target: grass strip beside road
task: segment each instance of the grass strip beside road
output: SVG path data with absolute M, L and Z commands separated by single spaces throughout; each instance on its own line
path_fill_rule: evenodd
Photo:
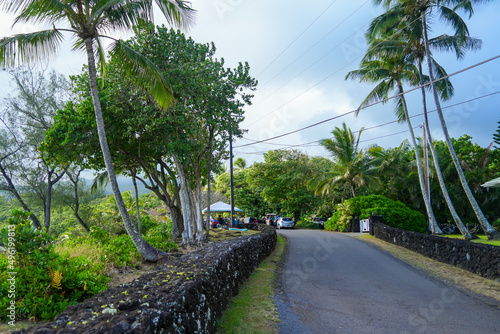
M 278 314 L 277 307 L 273 299 L 277 278 L 280 271 L 286 248 L 286 239 L 278 234 L 276 248 L 270 256 L 264 260 L 243 285 L 240 290 L 238 295 L 233 298 L 233 302 L 224 313 L 218 324 L 218 329 L 217 333 L 224 334 L 248 334 L 253 333 L 257 334 L 276 333 L 278 328 L 277 325 L 280 320 Z
M 493 304 L 496 299 L 496 306 L 500 308 L 500 282 L 490 279 L 484 278 L 478 275 L 457 267 L 434 260 L 400 246 L 395 245 L 381 240 L 369 235 L 363 235 L 358 238 L 381 249 L 417 269 L 425 272 L 430 275 L 447 283 L 451 284 L 460 289 L 467 292 L 471 292 L 489 298 L 493 299 Z
M 497 246 L 500 246 L 500 240 L 488 240 L 487 236 L 485 235 L 478 235 L 478 239 L 474 239 L 470 241 L 472 242 L 486 244 Z M 438 236 L 449 238 L 462 240 L 463 236 L 460 234 L 453 234 L 449 235 L 443 234 L 445 235 L 440 235 Z

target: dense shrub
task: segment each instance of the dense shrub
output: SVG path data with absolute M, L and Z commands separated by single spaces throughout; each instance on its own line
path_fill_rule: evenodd
M 319 229 L 321 228 L 320 225 L 309 220 L 299 220 L 296 224 L 294 228 L 299 229 Z
M 13 229 L 4 228 L 0 232 L 1 241 L 7 246 L 10 242 L 12 257 L 7 254 L 0 255 L 0 319 L 9 321 L 7 307 L 11 306 L 11 300 L 15 300 L 15 311 L 16 319 L 30 318 L 34 319 L 49 320 L 64 310 L 68 305 L 75 304 L 106 289 L 109 280 L 102 272 L 103 267 L 84 257 L 71 258 L 57 254 L 54 250 L 54 240 L 44 232 L 38 230 L 31 226 L 28 213 L 21 211 L 13 211 L 13 217 L 8 220 L 8 225 L 13 226 Z M 11 287 L 9 279 L 15 278 L 15 292 Z
M 425 217 L 419 212 L 410 209 L 400 202 L 391 200 L 383 196 L 377 195 L 371 195 L 369 196 L 360 196 L 352 198 L 337 205 L 337 210 L 329 220 L 325 224 L 325 229 L 335 231 L 345 231 L 347 224 L 355 217 L 362 219 L 366 219 L 373 213 L 383 216 L 386 225 L 410 231 L 425 232 L 427 226 Z

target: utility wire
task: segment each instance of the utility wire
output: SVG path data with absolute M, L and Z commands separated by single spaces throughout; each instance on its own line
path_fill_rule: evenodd
M 443 77 L 415 87 L 404 92 L 391 96 L 384 100 L 378 101 L 340 115 L 335 116 L 299 129 L 281 135 L 275 136 L 270 138 L 257 141 L 252 143 L 236 146 L 234 148 L 249 146 L 287 136 L 322 124 L 344 116 L 355 113 L 373 106 L 383 103 L 400 96 L 411 92 L 439 81 L 446 79 L 487 63 L 500 58 L 500 55 L 495 56 L 465 68 Z
M 262 88 L 277 77 L 306 54 L 317 45 L 332 33 L 339 27 L 356 13 L 371 0 L 368 0 L 356 9 L 343 20 L 332 29 L 304 52 L 296 58 L 284 68 L 274 76 L 258 87 Z M 342 44 L 339 44 L 329 51 L 323 56 L 319 59 L 323 59 L 326 55 L 330 53 L 335 49 Z M 354 34 L 358 32 L 356 31 L 347 38 L 349 38 Z M 258 101 L 258 103 L 266 99 Z M 313 65 L 317 63 L 316 61 Z M 303 73 L 302 71 L 299 75 Z
M 296 99 L 309 91 L 330 78 L 346 67 L 353 63 L 357 60 L 363 56 L 361 55 L 352 60 L 352 61 L 346 64 L 318 82 L 304 91 L 294 97 L 281 105 L 272 110 L 268 113 L 256 120 L 249 124 L 249 125 L 253 124 L 262 119 L 266 117 L 275 111 L 283 107 Z M 405 28 L 401 28 L 401 29 L 395 32 L 393 36 L 395 36 L 403 32 Z M 406 27 L 421 19 L 417 18 L 407 24 Z M 278 88 L 278 90 L 290 82 L 293 78 L 283 85 L 282 87 Z M 344 41 L 339 44 L 340 45 L 346 40 L 351 37 L 349 35 Z M 314 63 L 306 69 L 306 70 L 313 66 L 315 63 Z M 270 95 L 265 98 L 267 98 L 276 92 L 277 90 Z M 298 74 L 301 75 L 305 70 Z M 381 41 L 378 45 L 384 43 Z
M 256 76 L 259 77 L 273 64 L 273 63 L 291 47 L 308 29 L 326 12 L 337 0 L 334 0 L 329 4 L 327 8 L 320 13 L 320 15 L 315 18 L 298 36 L 273 60 Z
M 322 146 L 318 143 L 323 139 L 306 143 L 293 145 L 288 144 L 270 143 L 265 143 L 268 145 L 272 145 L 281 146 L 285 148 L 303 147 L 307 147 Z M 441 109 L 446 109 L 454 107 L 467 103 L 477 100 L 495 95 L 500 93 L 500 91 L 496 91 L 491 93 L 460 102 L 442 107 Z M 365 131 L 386 126 L 392 124 L 400 122 L 399 120 L 396 120 L 369 127 L 362 129 Z M 415 118 L 424 115 L 423 111 L 422 113 L 416 114 L 409 118 Z M 243 138 L 250 141 L 257 142 L 258 140 L 253 139 L 249 138 Z M 437 111 L 437 109 L 434 109 L 426 112 L 429 114 Z M 352 132 L 357 133 L 361 131 L 359 130 L 355 131 Z

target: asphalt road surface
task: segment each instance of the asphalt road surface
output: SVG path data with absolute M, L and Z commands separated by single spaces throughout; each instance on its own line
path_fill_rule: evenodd
M 288 250 L 276 299 L 281 320 L 279 333 L 351 333 L 355 334 L 362 333 L 462 333 L 475 334 L 500 333 L 500 309 L 497 302 L 475 295 L 469 295 L 441 281 L 435 279 L 380 250 L 351 236 L 341 234 L 307 230 L 280 230 L 279 233 L 288 239 Z

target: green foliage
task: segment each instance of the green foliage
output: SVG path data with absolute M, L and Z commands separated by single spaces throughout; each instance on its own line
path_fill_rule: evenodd
M 499 125 L 497 130 L 493 136 L 493 141 L 494 139 L 495 144 L 499 145 L 495 147 L 498 149 L 500 149 L 500 120 L 498 123 Z
M 337 210 L 332 216 L 325 224 L 325 229 L 335 231 L 344 232 L 351 220 L 354 216 L 354 211 L 352 205 L 352 200 L 347 200 L 337 205 Z
M 427 224 L 425 218 L 421 213 L 408 208 L 402 203 L 398 201 L 394 201 L 383 196 L 377 195 L 372 195 L 368 196 L 360 196 L 352 198 L 337 205 L 337 210 L 329 220 L 325 224 L 325 229 L 335 231 L 335 230 L 343 232 L 354 217 L 361 219 L 366 219 L 373 213 L 384 216 L 384 223 L 390 226 L 406 230 L 420 232 L 425 232 Z
M 294 228 L 297 229 L 320 229 L 320 228 L 319 224 L 312 222 L 309 220 L 299 220 L 296 224 Z
M 17 319 L 30 318 L 45 320 L 49 320 L 61 312 L 69 305 L 77 303 L 106 289 L 108 279 L 102 272 L 103 267 L 83 257 L 71 258 L 57 254 L 54 250 L 54 240 L 44 232 L 39 231 L 30 225 L 29 213 L 18 210 L 14 210 L 13 217 L 8 220 L 8 226 L 14 226 L 14 230 L 5 228 L 0 231 L 0 236 L 4 244 L 8 245 L 10 240 L 15 250 L 14 263 L 5 255 L 0 256 L 0 317 L 3 321 L 7 319 L 6 311 L 11 299 L 15 300 Z M 15 276 L 15 296 L 11 296 L 10 285 L 7 279 Z
M 492 223 L 492 224 L 494 228 L 498 231 L 500 231 L 500 219 L 497 220 Z
M 308 182 L 320 173 L 320 167 L 315 163 L 308 156 L 297 150 L 276 150 L 265 153 L 265 162 L 260 163 L 256 163 L 247 169 L 247 181 L 251 189 L 255 189 L 268 205 L 274 211 L 283 215 L 293 216 L 294 220 L 298 220 L 305 214 L 314 212 L 320 200 L 319 198 L 314 196 L 314 192 L 308 188 Z

